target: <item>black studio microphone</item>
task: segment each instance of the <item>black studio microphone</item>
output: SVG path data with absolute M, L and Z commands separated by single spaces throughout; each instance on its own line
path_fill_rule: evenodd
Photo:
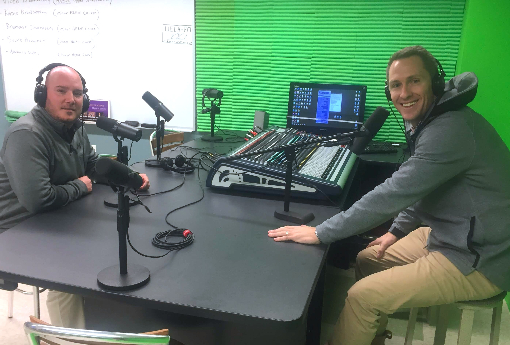
M 358 155 L 363 153 L 365 148 L 380 129 L 385 121 L 389 115 L 389 111 L 382 107 L 377 107 L 364 124 L 360 129 L 360 132 L 365 132 L 366 135 L 359 137 L 355 138 L 352 145 L 350 149 L 354 153 Z
M 129 139 L 133 141 L 139 141 L 142 136 L 142 129 L 137 129 L 125 123 L 119 123 L 118 121 L 103 116 L 97 117 L 96 125 L 100 128 L 117 136 Z
M 202 94 L 209 98 L 213 98 L 217 99 L 217 98 L 221 99 L 223 96 L 223 92 L 219 90 L 215 89 L 204 89 Z
M 174 116 L 174 114 L 162 103 L 148 91 L 143 94 L 142 98 L 155 112 L 157 117 L 158 116 L 163 117 L 167 122 L 171 120 Z
M 132 170 L 127 166 L 119 162 L 106 157 L 102 157 L 97 160 L 95 168 L 97 174 L 106 178 L 110 182 L 115 185 L 120 186 L 124 186 L 128 188 L 139 189 L 143 184 L 143 180 L 139 173 Z

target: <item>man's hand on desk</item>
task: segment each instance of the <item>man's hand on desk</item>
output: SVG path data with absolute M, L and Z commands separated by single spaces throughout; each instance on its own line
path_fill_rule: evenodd
M 146 174 L 139 174 L 142 178 L 143 182 L 142 186 L 138 189 L 141 190 L 145 190 L 149 189 L 150 185 L 150 184 L 149 180 Z
M 315 233 L 315 227 L 306 226 L 305 224 L 300 226 L 287 226 L 281 227 L 277 229 L 268 231 L 268 236 L 274 238 L 275 241 L 293 241 L 298 243 L 311 244 L 319 244 L 320 242 Z
M 388 248 L 395 243 L 398 239 L 397 237 L 390 232 L 387 232 L 387 233 L 381 236 L 367 245 L 367 248 L 372 246 L 379 245 L 381 246 L 378 250 L 377 255 L 377 259 L 381 259 L 383 256 L 387 248 Z
M 87 176 L 83 176 L 78 178 L 78 180 L 82 181 L 85 184 L 87 188 L 88 193 L 90 193 L 92 190 L 92 183 L 91 179 Z

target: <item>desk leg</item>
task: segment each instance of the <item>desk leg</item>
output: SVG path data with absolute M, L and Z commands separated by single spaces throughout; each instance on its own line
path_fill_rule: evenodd
M 306 345 L 315 345 L 320 343 L 322 314 L 323 298 L 325 284 L 325 280 L 326 264 L 324 264 L 322 269 L 313 294 L 312 299 L 309 306 L 307 318 L 307 326 L 306 341 Z

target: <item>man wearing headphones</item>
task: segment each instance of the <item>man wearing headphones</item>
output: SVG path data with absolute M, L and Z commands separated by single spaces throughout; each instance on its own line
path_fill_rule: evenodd
M 86 92 L 85 81 L 78 72 L 68 66 L 60 64 L 51 64 L 40 71 L 34 95 L 37 105 L 27 114 L 11 125 L 4 138 L 3 146 L 0 152 L 0 233 L 37 213 L 48 211 L 61 207 L 91 192 L 92 186 L 91 178 L 95 172 L 95 166 L 98 156 L 93 150 L 86 133 L 82 130 L 77 130 L 83 125 L 78 118 L 88 108 L 89 102 Z M 54 325 L 77 328 L 85 328 L 81 296 L 49 291 L 47 302 L 51 320 Z M 141 173 L 144 183 L 141 189 L 146 189 L 150 186 L 147 176 Z M 45 85 L 42 84 L 42 74 L 49 70 Z
M 268 232 L 275 241 L 292 241 L 311 244 L 328 243 L 365 232 L 397 215 L 387 233 L 369 244 L 367 248 L 358 254 L 355 271 L 357 283 L 350 289 L 342 312 L 329 345 L 359 345 L 382 344 L 390 334 L 386 330 L 387 316 L 399 308 L 420 307 L 453 303 L 457 301 L 487 299 L 510 288 L 510 152 L 496 131 L 482 116 L 466 106 L 475 96 L 478 82 L 474 73 L 464 73 L 453 78 L 445 85 L 441 66 L 435 58 L 421 46 L 406 47 L 393 54 L 387 65 L 387 97 L 401 114 L 405 122 L 411 157 L 386 181 L 364 196 L 349 209 L 334 216 L 316 227 L 302 226 L 286 226 Z

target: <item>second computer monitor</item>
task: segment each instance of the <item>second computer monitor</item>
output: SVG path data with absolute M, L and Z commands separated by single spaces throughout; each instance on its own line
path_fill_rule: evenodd
M 367 87 L 363 85 L 351 85 L 306 83 L 290 82 L 289 100 L 287 120 L 287 127 L 299 129 L 313 133 L 326 135 L 354 131 L 358 130 L 363 125 L 365 105 Z

